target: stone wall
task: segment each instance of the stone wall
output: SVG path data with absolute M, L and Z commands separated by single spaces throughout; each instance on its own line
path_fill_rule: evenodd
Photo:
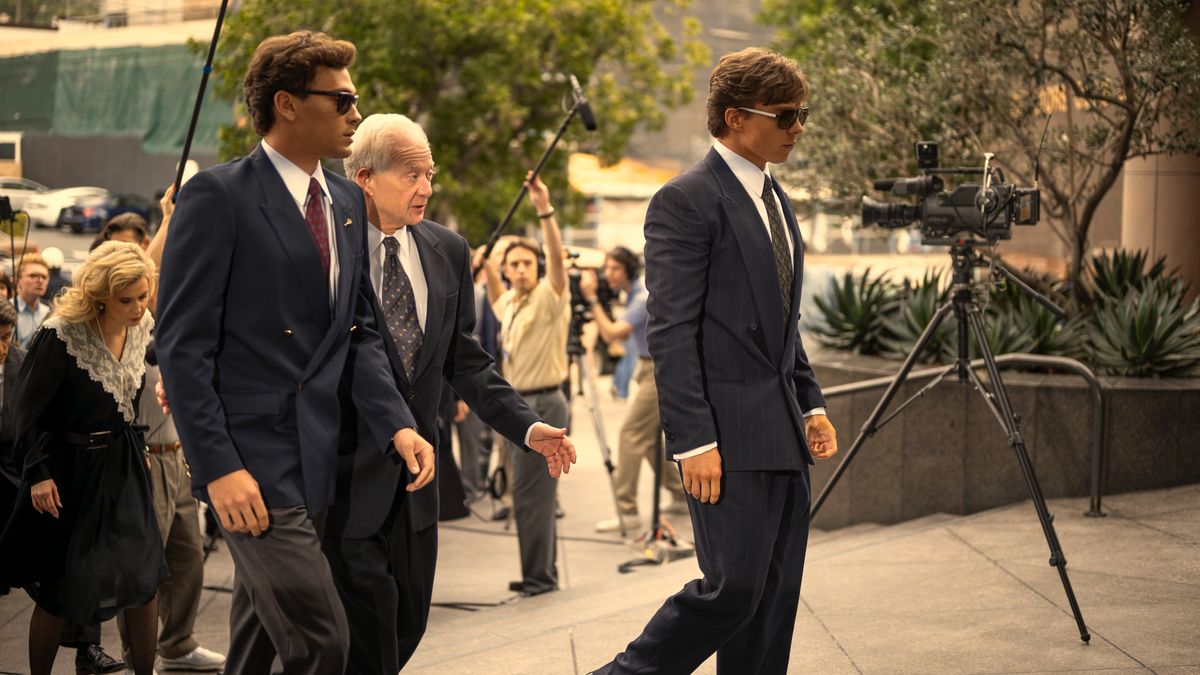
M 1018 462 L 997 419 L 974 388 L 951 376 L 912 404 L 865 443 L 813 522 L 819 528 L 837 528 L 861 522 L 894 523 L 934 513 L 968 514 L 1030 498 L 1029 490 Z M 1105 464 L 1104 494 L 1167 487 L 1200 481 L 1200 380 L 1149 380 L 1126 378 L 1101 378 L 1104 396 Z M 1035 472 L 1046 498 L 1088 496 L 1091 486 L 1093 405 L 1089 386 L 1078 376 L 1023 373 L 1009 370 L 1002 373 Z M 814 500 L 883 394 L 883 388 L 829 400 L 829 415 L 839 432 L 839 458 L 818 463 L 812 473 Z M 891 375 L 899 369 L 899 362 L 828 351 L 812 345 L 809 353 L 823 387 Z M 889 408 L 889 412 L 927 384 L 928 380 L 905 384 Z

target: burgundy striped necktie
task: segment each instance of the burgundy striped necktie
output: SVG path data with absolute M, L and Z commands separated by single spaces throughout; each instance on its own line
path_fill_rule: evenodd
M 319 184 L 315 177 L 311 177 L 305 211 L 305 220 L 316 245 L 322 262 L 324 272 L 328 277 L 330 266 L 330 257 L 327 226 L 325 216 L 323 193 Z

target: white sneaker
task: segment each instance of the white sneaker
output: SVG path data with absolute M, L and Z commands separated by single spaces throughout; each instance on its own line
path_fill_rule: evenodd
M 641 518 L 636 514 L 621 514 L 620 519 L 612 518 L 600 521 L 595 524 L 595 530 L 598 532 L 615 532 L 620 531 L 622 524 L 627 531 L 639 528 L 641 525 Z
M 190 652 L 182 656 L 173 658 L 160 657 L 158 665 L 167 670 L 212 671 L 220 671 L 226 663 L 226 657 L 222 654 L 198 646 Z

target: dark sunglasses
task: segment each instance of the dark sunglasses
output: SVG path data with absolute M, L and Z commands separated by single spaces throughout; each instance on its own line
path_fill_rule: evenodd
M 347 113 L 352 106 L 356 104 L 359 98 L 358 95 L 343 91 L 312 90 L 308 89 L 287 90 L 294 94 L 304 94 L 328 96 L 336 99 L 336 110 L 338 114 L 343 115 Z
M 753 113 L 775 119 L 779 128 L 784 130 L 790 129 L 798 120 L 801 126 L 805 125 L 809 115 L 809 107 L 805 106 L 797 109 L 786 109 L 775 113 L 744 107 L 736 108 L 740 110 Z

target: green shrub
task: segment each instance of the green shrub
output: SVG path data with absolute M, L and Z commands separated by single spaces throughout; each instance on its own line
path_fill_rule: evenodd
M 1088 283 L 1094 293 L 1095 303 L 1102 304 L 1107 302 L 1118 301 L 1131 291 L 1142 291 L 1146 285 L 1167 277 L 1165 256 L 1160 258 L 1147 269 L 1148 251 L 1125 251 L 1119 249 L 1102 253 L 1091 258 L 1088 265 Z
M 846 272 L 840 280 L 833 279 L 824 298 L 818 296 L 814 298 L 819 311 L 819 319 L 813 329 L 820 342 L 835 348 L 865 354 L 879 354 L 885 333 L 884 319 L 896 302 L 896 286 L 883 275 L 872 276 L 869 268 L 856 278 L 852 272 Z
M 1156 282 L 1143 284 L 1141 289 L 1134 288 L 1096 307 L 1090 319 L 1087 340 L 1090 353 L 1085 356 L 1104 374 L 1138 377 L 1200 377 L 1200 301 L 1184 302 L 1188 288 L 1180 279 L 1160 278 Z
M 915 348 L 917 341 L 933 317 L 939 307 L 949 301 L 949 285 L 943 282 L 943 271 L 939 269 L 927 270 L 920 281 L 915 283 L 905 278 L 893 310 L 884 320 L 886 334 L 881 339 L 883 355 L 903 359 Z M 954 319 L 951 314 L 940 325 L 923 352 L 918 358 L 919 362 L 947 362 L 955 358 L 956 352 Z
M 1200 299 L 1187 303 L 1189 287 L 1175 272 L 1167 272 L 1165 257 L 1150 263 L 1147 253 L 1118 250 L 1093 257 L 1089 263 L 1087 280 L 1094 302 L 1075 311 L 1063 322 L 1013 283 L 990 286 L 984 306 L 984 327 L 993 354 L 1022 353 L 1069 356 L 1082 361 L 1101 374 L 1140 377 L 1200 377 Z M 920 281 L 905 280 L 899 288 L 882 275 L 872 276 L 869 270 L 857 277 L 850 273 L 833 282 L 824 298 L 816 298 L 820 321 L 814 330 L 822 342 L 836 348 L 897 358 L 906 358 L 938 309 L 950 299 L 950 285 L 942 270 L 927 270 Z M 918 360 L 948 362 L 957 357 L 955 317 L 947 316 Z M 1066 305 L 1071 295 L 1061 280 L 1025 269 L 1018 276 L 1060 306 Z M 972 338 L 972 358 L 980 354 Z

